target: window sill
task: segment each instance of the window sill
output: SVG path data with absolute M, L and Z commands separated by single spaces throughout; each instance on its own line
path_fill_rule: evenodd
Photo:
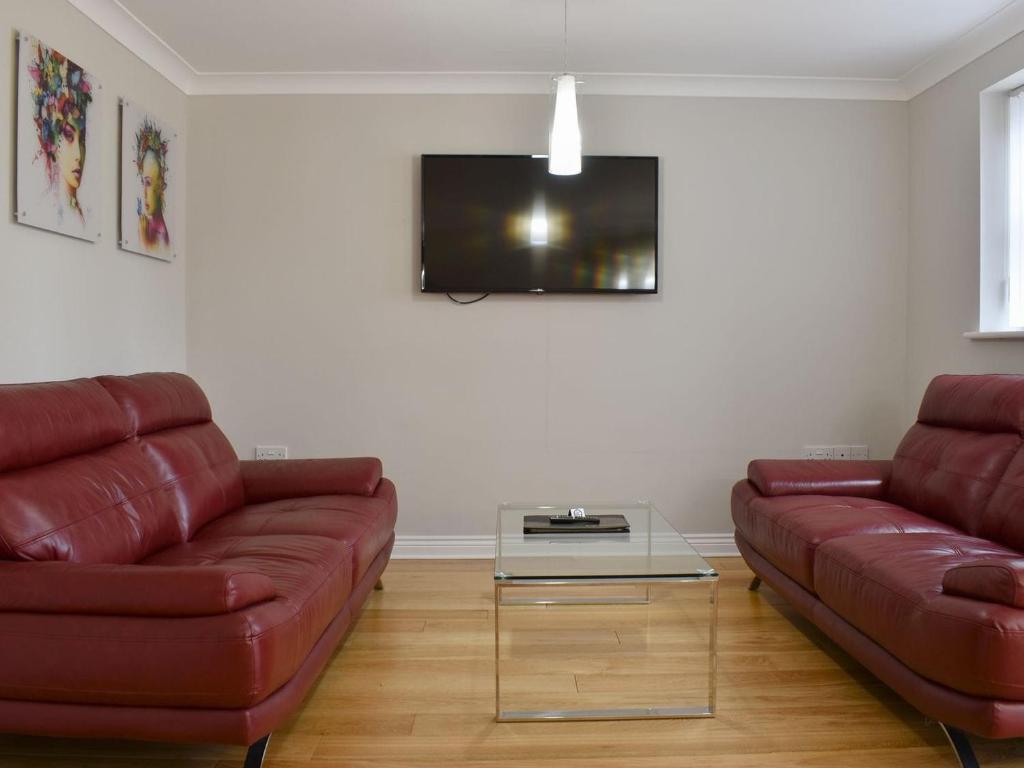
M 966 339 L 983 341 L 1020 340 L 1024 340 L 1024 329 L 1019 330 L 991 331 L 977 331 L 965 332 L 963 335 Z

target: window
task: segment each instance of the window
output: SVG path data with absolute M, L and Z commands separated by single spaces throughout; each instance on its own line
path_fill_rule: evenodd
M 1007 205 L 1007 250 L 1005 260 L 1005 292 L 1007 327 L 1016 329 L 1024 328 L 1024 89 L 1017 89 L 1009 94 L 1007 109 Z
M 980 244 L 979 319 L 978 330 L 965 333 L 968 338 L 1024 338 L 1024 84 L 1024 70 L 980 92 Z

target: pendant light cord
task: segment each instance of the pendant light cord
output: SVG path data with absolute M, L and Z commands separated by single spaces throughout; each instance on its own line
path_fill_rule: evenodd
M 563 24 L 563 73 L 568 72 L 567 61 L 568 44 L 567 21 L 567 10 L 568 0 L 564 0 L 563 11 L 564 9 Z

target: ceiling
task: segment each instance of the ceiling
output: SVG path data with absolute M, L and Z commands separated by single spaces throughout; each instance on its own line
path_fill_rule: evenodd
M 471 90 L 497 83 L 536 82 L 563 68 L 563 3 L 559 0 L 161 0 L 69 0 L 119 37 L 145 39 L 200 92 L 216 82 L 251 88 L 258 82 L 310 83 L 310 78 L 380 83 L 400 76 L 422 83 L 474 78 Z M 1024 0 L 568 0 L 568 70 L 625 81 L 696 82 L 741 80 L 745 82 L 808 80 L 905 96 L 917 77 L 944 58 L 946 70 L 971 51 L 999 43 L 1024 28 Z M 120 33 L 110 30 L 111 19 L 120 16 Z M 826 83 L 804 83 L 820 89 Z

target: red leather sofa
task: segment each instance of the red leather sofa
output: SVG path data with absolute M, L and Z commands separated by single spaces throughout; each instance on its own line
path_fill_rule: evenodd
M 978 765 L 964 731 L 990 738 L 1024 737 L 1024 425 L 1024 375 L 955 376 L 937 376 L 926 391 L 917 420 L 904 437 L 891 461 L 754 461 L 731 495 L 738 548 L 756 576 L 752 589 L 763 579 L 835 642 L 919 710 L 942 724 L 963 766 Z
M 395 489 L 374 458 L 241 462 L 212 419 L 208 400 L 193 380 L 181 374 L 156 373 L 0 387 L 0 731 L 40 735 L 250 744 L 246 766 L 260 765 L 271 731 L 295 711 L 355 619 L 390 558 L 397 510 Z

